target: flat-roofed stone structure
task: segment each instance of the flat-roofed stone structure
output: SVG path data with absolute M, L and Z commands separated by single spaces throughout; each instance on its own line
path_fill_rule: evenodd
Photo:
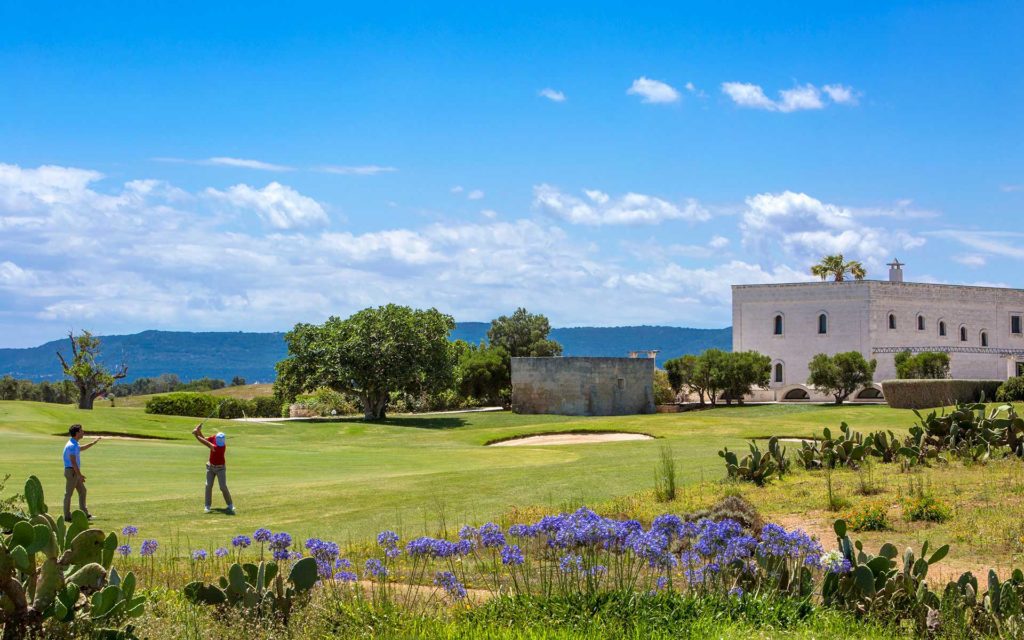
M 511 358 L 512 408 L 514 412 L 526 414 L 550 414 L 592 416 L 643 414 L 655 412 L 653 388 L 654 360 L 648 358 L 560 357 L 539 357 L 535 358 Z
M 819 394 L 806 386 L 809 362 L 815 354 L 859 351 L 865 358 L 878 360 L 874 381 L 896 378 L 894 358 L 900 351 L 936 351 L 950 354 L 951 377 L 965 379 L 1003 379 L 1024 372 L 1024 289 L 903 282 L 903 265 L 895 260 L 890 266 L 889 281 L 857 280 L 733 286 L 733 351 L 755 350 L 772 357 L 771 392 L 777 400 L 819 399 Z M 851 399 L 873 400 L 881 390 L 878 384 L 854 394 Z

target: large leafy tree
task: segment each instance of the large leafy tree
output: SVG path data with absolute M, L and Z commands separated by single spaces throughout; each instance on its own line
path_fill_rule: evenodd
M 809 364 L 809 371 L 808 384 L 834 396 L 836 404 L 840 404 L 856 390 L 872 383 L 877 363 L 875 359 L 867 360 L 859 351 L 849 351 L 830 356 L 824 353 L 820 353 L 814 356 Z
M 860 261 L 845 261 L 843 254 L 827 255 L 817 264 L 812 266 L 810 270 L 811 274 L 819 277 L 823 280 L 827 280 L 830 277 L 837 281 L 845 281 L 847 274 L 858 280 L 863 280 L 866 276 L 866 270 Z
M 107 393 L 116 380 L 125 378 L 129 369 L 125 363 L 120 364 L 114 372 L 110 371 L 98 361 L 100 350 L 100 340 L 88 331 L 83 331 L 77 338 L 73 332 L 69 333 L 71 348 L 71 358 L 70 363 L 61 352 L 57 353 L 65 376 L 72 381 L 78 392 L 78 405 L 80 409 L 92 410 L 95 399 Z
M 697 358 L 697 366 L 694 377 L 694 383 L 704 390 L 712 406 L 716 406 L 718 398 L 725 389 L 726 381 L 726 370 L 728 363 L 729 353 L 718 349 L 708 349 Z
M 506 404 L 509 394 L 509 366 L 507 353 L 502 348 L 481 344 L 478 348 L 470 344 L 461 354 L 458 364 L 458 390 L 462 396 L 472 398 L 492 404 Z
M 562 354 L 562 347 L 559 343 L 548 338 L 551 328 L 547 318 L 540 314 L 531 314 L 524 308 L 519 308 L 510 316 L 501 316 L 493 321 L 487 335 L 490 345 L 502 348 L 511 357 L 539 357 L 558 356 Z
M 417 395 L 436 391 L 452 385 L 455 355 L 448 341 L 448 334 L 455 326 L 453 318 L 434 309 L 422 310 L 390 304 L 382 307 L 363 309 L 347 319 L 331 317 L 323 325 L 297 324 L 285 337 L 290 355 L 277 365 L 279 385 L 276 392 L 286 399 L 322 386 L 360 398 L 366 420 L 383 420 L 391 391 Z
M 771 359 L 766 355 L 753 351 L 727 353 L 721 370 L 722 380 L 721 385 L 724 391 L 727 404 L 731 404 L 733 398 L 742 405 L 744 396 L 749 393 L 754 387 L 767 388 L 770 381 Z

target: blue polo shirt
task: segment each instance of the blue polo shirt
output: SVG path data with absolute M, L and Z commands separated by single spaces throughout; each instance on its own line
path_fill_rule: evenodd
M 72 437 L 63 449 L 63 459 L 65 468 L 73 468 L 71 460 L 71 456 L 76 457 L 80 469 L 82 464 L 81 457 L 81 450 L 79 442 Z

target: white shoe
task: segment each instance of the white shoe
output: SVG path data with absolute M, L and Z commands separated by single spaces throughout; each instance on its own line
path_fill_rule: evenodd
M 204 513 L 208 514 L 212 512 L 211 511 L 210 507 L 204 507 Z
M 227 508 L 227 513 L 230 514 L 234 514 L 235 512 L 233 505 L 228 505 Z

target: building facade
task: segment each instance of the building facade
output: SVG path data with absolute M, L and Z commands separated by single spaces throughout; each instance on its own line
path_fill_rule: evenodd
M 815 354 L 859 351 L 866 359 L 877 359 L 876 381 L 896 378 L 894 356 L 901 351 L 936 351 L 950 354 L 951 377 L 969 379 L 1003 379 L 1024 372 L 1024 290 L 1003 288 L 903 282 L 903 265 L 896 261 L 890 265 L 889 281 L 847 281 L 733 286 L 733 351 L 755 350 L 772 358 L 771 388 L 776 399 L 801 399 L 801 393 L 807 395 L 808 364 Z M 877 397 L 877 388 L 860 392 L 863 399 Z
M 602 416 L 655 413 L 653 379 L 655 364 L 654 358 L 564 357 L 515 357 L 511 359 L 512 409 L 515 413 L 531 414 L 553 414 L 587 416 Z

